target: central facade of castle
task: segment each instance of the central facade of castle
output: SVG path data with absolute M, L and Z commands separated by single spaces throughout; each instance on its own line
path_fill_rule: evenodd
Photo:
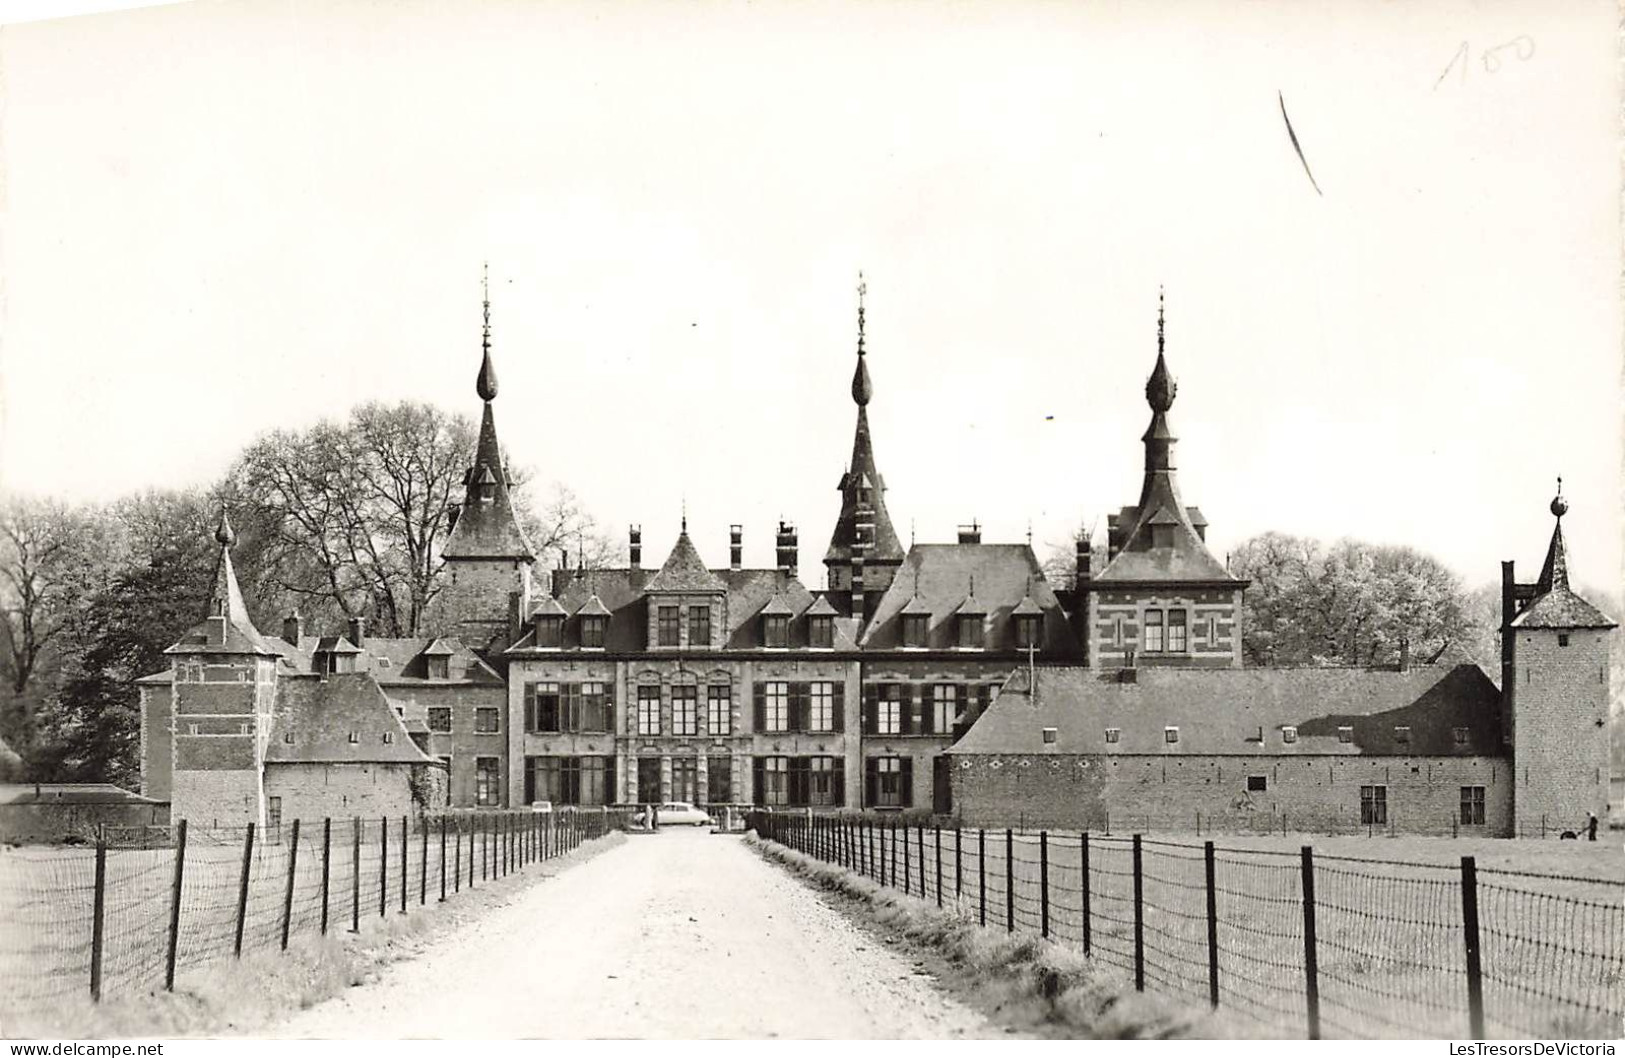
M 839 479 L 839 519 L 821 558 L 823 591 L 807 587 L 796 528 L 779 523 L 773 568 L 744 568 L 741 527 L 732 527 L 728 567 L 708 568 L 682 524 L 672 545 L 645 564 L 641 527 L 630 528 L 623 568 L 533 570 L 537 557 L 513 509 L 493 411 L 498 392 L 488 329 L 475 389 L 484 406 L 477 450 L 445 547 L 440 639 L 370 639 L 357 621 L 342 636 L 312 637 L 290 616 L 279 639 L 252 628 L 231 573 L 229 528 L 223 524 L 214 613 L 175 649 L 176 669 L 142 680 L 144 794 L 171 801 L 175 818 L 276 821 L 289 814 L 341 816 L 451 806 L 588 805 L 682 801 L 700 804 L 922 809 L 995 821 L 1017 815 L 1090 826 L 1117 806 L 1140 804 L 1177 819 L 1193 805 L 1313 804 L 1368 823 L 1386 823 L 1390 812 L 1498 833 L 1534 826 L 1535 814 L 1568 823 L 1606 805 L 1607 619 L 1568 590 L 1560 523 L 1540 583 L 1518 586 L 1508 570 L 1502 690 L 1474 664 L 1421 672 L 1242 670 L 1242 590 L 1205 544 L 1206 518 L 1180 494 L 1170 411 L 1175 401 L 1160 309 L 1139 499 L 1110 517 L 1104 556 L 1077 540 L 1075 587 L 1052 586 L 1029 544 L 984 543 L 972 525 L 952 544 L 900 544 L 866 413 L 873 397 L 859 298 L 852 455 Z M 1540 661 L 1520 669 L 1517 651 Z

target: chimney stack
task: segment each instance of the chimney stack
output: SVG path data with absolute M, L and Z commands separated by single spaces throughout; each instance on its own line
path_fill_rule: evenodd
M 454 528 L 460 514 L 460 505 L 455 503 L 447 504 L 446 511 L 446 525 L 448 533 Z
M 509 645 L 516 644 L 521 636 L 522 628 L 522 608 L 521 593 L 517 590 L 508 592 L 507 639 Z
M 1080 589 L 1086 586 L 1092 578 L 1092 545 L 1089 535 L 1086 533 L 1079 536 L 1076 542 L 1076 583 Z
M 776 539 L 777 565 L 780 572 L 791 577 L 796 575 L 798 563 L 798 534 L 793 525 L 781 519 L 778 524 Z
M 283 623 L 282 638 L 287 642 L 297 647 L 302 636 L 303 628 L 301 615 L 295 610 L 284 617 Z
M 958 543 L 963 544 L 979 544 L 981 540 L 981 530 L 978 522 L 974 521 L 967 525 L 962 524 L 958 528 Z
M 742 525 L 730 525 L 730 570 L 737 571 L 742 568 Z
M 348 637 L 350 642 L 358 648 L 364 646 L 365 631 L 365 619 L 359 615 L 348 619 Z
M 1410 661 L 1410 645 L 1408 637 L 1401 637 L 1399 641 L 1399 654 L 1398 669 L 1401 673 L 1409 671 L 1411 666 Z
M 629 563 L 631 569 L 641 569 L 641 526 L 632 524 L 629 528 Z

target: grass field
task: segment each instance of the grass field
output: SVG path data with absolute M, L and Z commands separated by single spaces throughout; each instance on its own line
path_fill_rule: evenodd
M 1261 1035 L 1303 1036 L 1309 1026 L 1302 845 L 1314 845 L 1315 928 L 1321 1035 L 1329 1037 L 1468 1037 L 1470 1033 L 1460 857 L 1476 857 L 1485 1032 L 1494 1037 L 1617 1037 L 1625 1011 L 1625 858 L 1617 844 L 1405 837 L 1228 837 L 1215 840 L 1214 891 L 1221 1008 L 1249 1016 Z M 1047 873 L 1049 936 L 1082 949 L 1107 964 L 1134 971 L 1134 874 L 1132 838 L 1090 836 L 1087 898 L 1080 835 L 1049 835 L 1046 861 L 1037 834 L 1014 834 L 1007 869 L 1004 831 L 988 831 L 979 853 L 977 831 L 956 833 L 943 831 L 940 877 L 935 831 L 909 831 L 906 843 L 876 831 L 851 850 L 824 847 L 821 855 L 848 858 L 861 873 L 896 887 L 907 891 L 935 902 L 940 882 L 944 905 L 992 924 L 1041 934 L 1046 910 L 1040 878 Z M 1141 844 L 1142 926 L 1145 988 L 1208 1002 L 1209 982 L 1206 862 L 1201 839 L 1160 835 Z

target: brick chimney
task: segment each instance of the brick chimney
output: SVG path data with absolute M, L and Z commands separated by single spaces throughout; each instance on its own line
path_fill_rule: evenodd
M 348 619 L 348 637 L 350 642 L 358 648 L 364 646 L 365 634 L 365 619 L 359 615 Z
M 967 525 L 963 524 L 958 527 L 958 544 L 981 544 L 981 529 L 979 523 L 974 521 Z
M 730 569 L 736 571 L 742 569 L 742 525 L 730 525 Z
M 776 564 L 781 573 L 791 577 L 796 574 L 798 565 L 798 535 L 794 525 L 780 519 L 778 525 L 776 539 Z
M 507 630 L 507 640 L 509 645 L 517 643 L 520 638 L 522 630 L 522 606 L 521 593 L 516 590 L 508 593 Z
M 629 528 L 629 566 L 633 569 L 641 569 L 641 526 L 632 524 Z
M 293 611 L 284 617 L 282 629 L 282 639 L 294 646 L 298 645 L 303 633 L 302 617 L 297 611 Z
M 1401 637 L 1399 641 L 1399 650 L 1398 671 L 1403 672 L 1407 672 L 1411 669 L 1410 646 L 1408 637 Z
M 1076 579 L 1077 585 L 1080 590 L 1084 588 L 1092 578 L 1092 546 L 1089 535 L 1080 535 L 1076 542 Z

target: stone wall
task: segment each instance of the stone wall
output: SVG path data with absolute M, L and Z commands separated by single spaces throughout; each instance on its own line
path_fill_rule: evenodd
M 1138 665 L 1241 667 L 1241 591 L 1229 589 L 1161 589 L 1149 584 L 1144 592 L 1114 589 L 1091 592 L 1088 597 L 1087 648 L 1090 667 L 1109 668 L 1123 665 L 1128 652 L 1133 651 Z M 1150 608 L 1164 613 L 1175 608 L 1184 610 L 1186 617 L 1186 650 L 1178 652 L 1148 652 L 1143 649 L 1144 613 Z M 1166 622 L 1162 631 L 1166 648 L 1168 632 Z
M 1516 817 L 1520 834 L 1584 829 L 1589 811 L 1602 818 L 1606 815 L 1610 770 L 1608 718 L 1610 632 L 1599 630 L 1532 630 L 1515 630 L 1515 681 L 1512 699 L 1513 749 L 1517 778 Z
M 411 781 L 412 764 L 287 763 L 271 762 L 266 766 L 265 789 L 268 805 L 271 798 L 280 798 L 280 817 L 284 826 L 296 818 L 305 820 L 307 826 L 324 818 L 343 819 L 413 816 L 419 811 L 412 798 Z

